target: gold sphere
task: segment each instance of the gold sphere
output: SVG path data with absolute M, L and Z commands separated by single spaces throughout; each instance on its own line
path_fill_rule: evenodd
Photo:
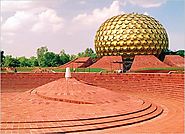
M 107 20 L 101 25 L 96 33 L 95 40 L 95 49 L 98 56 L 117 56 L 119 55 L 127 57 L 132 57 L 135 55 L 150 55 L 150 54 L 158 56 L 162 51 L 162 50 L 166 50 L 168 47 L 168 36 L 166 31 L 162 25 L 158 21 L 153 18 L 146 15 L 133 13 L 131 14 L 126 14 L 115 16 Z

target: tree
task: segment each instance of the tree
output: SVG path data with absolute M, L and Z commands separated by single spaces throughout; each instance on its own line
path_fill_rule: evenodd
M 64 49 L 63 51 L 62 49 L 59 54 L 60 58 L 60 64 L 62 64 L 62 65 L 70 61 L 70 55 L 65 53 Z
M 0 64 L 2 68 L 3 65 L 5 56 L 4 55 L 4 51 L 1 51 L 1 63 Z
M 29 58 L 28 60 L 24 55 L 23 57 L 19 57 L 18 60 L 20 63 L 20 67 L 31 67 L 31 63 Z
M 97 57 L 96 53 L 91 49 L 93 48 L 88 48 L 85 50 L 85 54 L 87 57 L 91 57 L 92 59 L 97 58 Z
M 55 52 L 48 52 L 48 51 L 47 47 L 40 47 L 42 48 L 38 48 L 37 51 L 37 58 L 39 66 L 44 67 L 58 66 L 62 64 L 64 64 L 70 61 L 70 55 L 65 53 L 65 51 L 63 50 L 58 54 L 53 53 Z
M 167 55 L 175 55 L 175 52 L 171 50 L 168 49 L 164 51 L 164 54 Z
M 44 55 L 48 52 L 48 48 L 46 47 L 40 47 L 42 48 L 38 48 L 37 51 L 37 57 L 39 66 L 44 67 L 46 66 L 46 63 L 44 62 L 46 62 L 44 58 Z
M 97 58 L 97 57 L 96 53 L 91 49 L 93 48 L 87 48 L 85 51 L 77 54 L 79 58 L 80 57 L 91 57 L 92 59 Z
M 32 56 L 33 57 L 29 57 L 31 58 L 29 59 L 32 67 L 37 66 L 39 66 L 38 61 L 36 57 Z
M 167 55 L 176 55 L 185 56 L 185 50 L 183 50 L 173 51 L 168 49 L 164 52 L 166 56 Z
M 5 55 L 4 62 L 4 67 L 19 67 L 20 65 L 20 63 L 18 59 L 17 58 L 13 58 L 11 55 L 7 55 L 6 57 Z
M 55 54 L 54 52 L 48 52 L 48 48 L 44 46 L 37 49 L 37 57 L 31 56 L 33 57 L 27 58 L 24 56 L 16 58 L 12 57 L 11 55 L 5 56 L 4 55 L 4 51 L 1 51 L 1 66 L 12 67 L 20 67 L 18 66 L 25 67 L 32 67 L 36 66 L 47 67 L 52 67 L 61 65 L 66 63 L 70 61 L 71 60 L 73 60 L 78 57 L 87 57 L 96 58 L 97 56 L 95 52 L 90 48 L 88 48 L 84 51 L 76 55 L 72 55 L 66 54 L 64 50 L 62 49 L 59 54 Z
M 83 52 L 81 52 L 77 54 L 77 57 L 86 57 L 85 53 Z
M 60 56 L 59 55 L 52 52 L 46 52 L 44 55 L 44 66 L 48 67 L 52 67 L 57 66 L 60 64 Z
M 78 56 L 73 54 L 71 55 L 70 56 L 70 61 L 76 59 L 77 57 Z
M 176 54 L 181 56 L 185 56 L 185 50 L 180 50 L 176 51 Z

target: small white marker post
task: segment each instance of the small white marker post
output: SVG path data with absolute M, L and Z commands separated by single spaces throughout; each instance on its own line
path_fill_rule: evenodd
M 68 81 L 71 77 L 70 67 L 67 67 L 66 69 L 65 76 L 67 84 L 66 85 L 67 91 L 66 94 L 68 91 Z
M 68 66 L 66 69 L 65 76 L 66 80 L 70 79 L 71 78 L 71 74 L 70 69 Z

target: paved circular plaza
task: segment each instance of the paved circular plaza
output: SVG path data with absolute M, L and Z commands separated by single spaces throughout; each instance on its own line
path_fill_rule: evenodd
M 21 133 L 30 132 L 38 132 L 42 133 L 47 132 L 85 132 L 89 131 L 102 130 L 135 124 L 149 120 L 157 117 L 163 113 L 163 108 L 148 101 L 130 96 L 122 93 L 122 94 L 115 92 L 102 88 L 86 84 L 75 79 L 69 79 L 67 81 L 63 78 L 25 92 L 20 93 L 6 94 L 2 99 L 2 124 L 1 128 L 3 132 L 16 132 Z

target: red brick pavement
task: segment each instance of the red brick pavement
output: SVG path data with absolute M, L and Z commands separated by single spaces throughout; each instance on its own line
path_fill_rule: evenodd
M 107 129 L 111 126 L 110 128 L 118 126 L 122 126 L 136 123 L 151 119 L 161 114 L 163 111 L 162 109 L 154 104 L 126 95 L 107 90 L 103 88 L 87 85 L 78 81 L 74 79 L 67 81 L 64 79 L 59 79 L 59 80 L 52 82 L 32 90 L 20 93 L 2 93 L 2 110 L 1 114 L 2 118 L 1 120 L 2 124 L 1 128 L 3 132 L 11 132 L 13 131 L 17 133 L 22 132 L 29 129 L 32 133 L 41 131 L 48 132 L 71 132 L 90 131 L 100 129 Z M 82 102 L 89 102 L 92 104 L 86 104 Z M 37 95 L 42 94 L 45 98 Z M 56 98 L 61 98 L 54 100 L 51 98 Z M 64 102 L 62 99 L 69 100 Z M 76 101 L 81 102 L 83 103 L 76 103 Z
M 1 102 L 2 107 L 1 116 L 1 133 L 41 133 L 52 132 L 97 133 L 183 133 L 184 129 L 184 116 L 183 83 L 184 79 L 183 75 L 177 74 L 126 74 L 122 75 L 112 74 L 103 75 L 95 74 L 72 74 L 82 80 L 87 84 L 71 79 L 68 93 L 64 100 L 75 100 L 81 102 L 88 101 L 94 104 L 84 104 L 64 102 L 60 100 L 64 95 L 62 91 L 66 89 L 67 83 L 62 79 L 49 83 L 33 90 L 29 90 L 25 92 L 3 92 Z M 118 91 L 116 92 L 107 90 L 99 87 L 87 85 L 89 83 L 95 85 Z M 37 92 L 45 96 L 45 99 L 36 94 Z M 95 96 L 99 99 L 93 99 L 93 89 L 95 92 Z M 49 98 L 56 98 L 56 95 L 59 99 L 55 101 Z M 83 92 L 83 96 L 79 95 Z M 27 77 L 26 74 L 23 79 Z

